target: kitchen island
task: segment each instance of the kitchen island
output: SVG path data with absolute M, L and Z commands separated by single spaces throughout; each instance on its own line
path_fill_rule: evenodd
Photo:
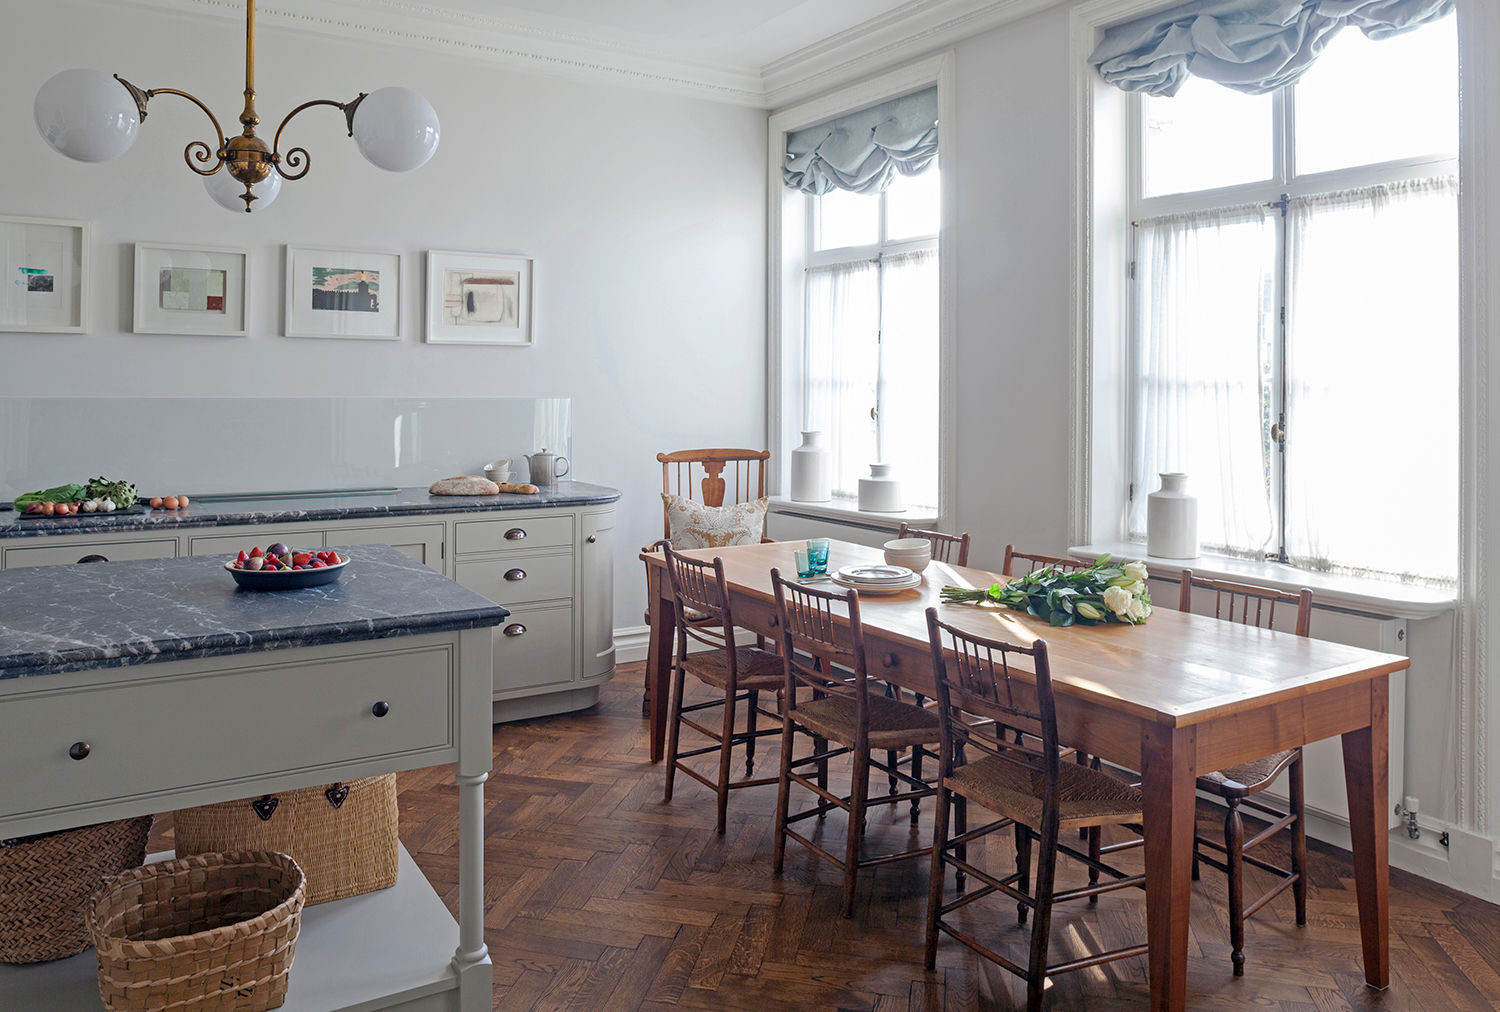
M 36 518 L 0 511 L 0 569 L 70 565 L 91 554 L 115 561 L 223 554 L 278 542 L 309 549 L 387 544 L 512 611 L 511 621 L 493 631 L 492 721 L 501 722 L 591 707 L 615 670 L 613 565 L 616 489 L 564 480 L 533 495 L 431 496 L 425 487 L 278 494 L 273 497 L 214 497 L 212 501 L 194 499 L 186 509 Z
M 0 839 L 445 763 L 453 763 L 459 798 L 459 920 L 457 924 L 403 849 L 398 882 L 393 888 L 307 909 L 284 1008 L 320 1012 L 349 1009 L 474 1010 L 490 1008 L 492 974 L 483 936 L 483 786 L 491 766 L 491 629 L 508 618 L 506 609 L 428 569 L 394 548 L 372 545 L 349 550 L 351 561 L 338 583 L 305 590 L 257 593 L 238 589 L 219 558 L 162 559 L 0 571 Z M 0 1009 L 98 1010 L 94 955 L 90 950 L 70 959 L 24 967 L 0 966 Z

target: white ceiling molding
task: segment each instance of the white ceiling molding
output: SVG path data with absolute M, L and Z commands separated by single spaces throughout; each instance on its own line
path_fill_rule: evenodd
M 441 0 L 281 0 L 257 7 L 258 27 L 291 29 L 345 40 L 358 40 L 462 56 L 508 67 L 566 74 L 752 107 L 776 108 L 831 89 L 1052 6 L 1065 0 L 915 0 L 759 68 L 699 62 L 612 36 L 600 25 L 561 30 L 557 23 L 496 3 L 497 15 L 447 7 Z M 243 19 L 244 0 L 95 0 L 235 22 Z

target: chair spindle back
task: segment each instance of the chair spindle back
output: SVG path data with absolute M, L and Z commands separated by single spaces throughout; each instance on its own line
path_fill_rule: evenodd
M 1052 567 L 1066 573 L 1086 568 L 1091 564 L 1077 559 L 1015 550 L 1013 545 L 1007 544 L 1001 574 L 1008 576 L 1024 576 L 1044 568 Z M 1017 559 L 1026 565 L 1025 572 L 1015 572 Z
M 765 470 L 770 452 L 745 449 L 695 449 L 656 454 L 656 458 L 662 465 L 663 493 L 701 502 L 705 506 L 720 507 L 758 499 L 765 495 Z M 664 505 L 664 537 L 670 534 L 666 509 Z
M 716 557 L 710 562 L 690 558 L 674 552 L 669 542 L 662 542 L 669 582 L 674 597 L 679 659 L 685 659 L 690 639 L 713 649 L 720 650 L 733 643 L 733 622 L 721 557 Z M 689 611 L 697 614 L 690 618 Z
M 953 535 L 938 531 L 915 528 L 903 522 L 898 531 L 898 538 L 924 538 L 932 544 L 932 558 L 937 561 L 950 563 L 960 566 L 967 566 L 970 542 L 970 534 Z
M 787 707 L 795 711 L 795 689 L 807 686 L 820 693 L 848 695 L 854 699 L 860 727 L 867 727 L 867 668 L 857 593 L 853 589 L 842 594 L 805 587 L 781 577 L 778 568 L 771 573 L 782 643 L 782 654 L 788 677 Z M 841 627 L 837 620 L 841 609 L 847 617 L 847 626 Z M 854 672 L 851 680 L 838 669 Z
M 1193 576 L 1192 569 L 1184 569 L 1181 574 L 1179 611 L 1191 612 L 1194 587 L 1209 590 L 1215 594 L 1213 616 L 1218 619 L 1269 629 L 1273 629 L 1277 604 L 1296 606 L 1295 634 L 1309 637 L 1312 607 L 1312 591 L 1306 587 L 1295 593 L 1231 581 Z

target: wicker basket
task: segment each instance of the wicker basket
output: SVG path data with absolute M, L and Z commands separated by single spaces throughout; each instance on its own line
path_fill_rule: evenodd
M 79 953 L 89 945 L 86 916 L 89 900 L 103 879 L 142 864 L 152 821 L 150 815 L 69 830 L 0 842 L 0 963 L 28 963 L 59 959 Z
M 205 854 L 163 862 L 123 873 L 106 884 L 89 911 L 89 931 L 98 954 L 100 995 L 107 1009 L 122 1012 L 257 1012 L 280 1007 L 284 1001 L 305 897 L 305 878 L 295 862 L 283 853 L 247 852 Z
M 180 810 L 174 816 L 174 842 L 178 855 L 237 850 L 263 850 L 288 854 L 296 860 L 307 878 L 307 904 L 314 905 L 393 886 L 397 880 L 398 822 L 395 774 L 391 774 L 261 797 Z

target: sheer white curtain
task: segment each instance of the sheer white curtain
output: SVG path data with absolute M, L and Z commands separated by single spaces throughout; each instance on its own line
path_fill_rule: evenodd
M 879 271 L 873 260 L 809 269 L 807 280 L 807 325 L 805 343 L 804 380 L 805 430 L 821 430 L 831 451 L 833 492 L 840 497 L 856 497 L 859 477 L 868 475 L 868 463 L 877 461 L 876 428 L 872 412 L 877 402 L 879 311 Z
M 881 459 L 898 464 L 908 506 L 937 509 L 938 501 L 939 392 L 938 356 L 939 300 L 939 263 L 937 250 L 928 249 L 886 256 L 882 264 L 881 375 L 879 434 Z
M 1199 534 L 1204 547 L 1247 554 L 1262 553 L 1276 545 L 1273 451 L 1266 436 L 1271 422 L 1276 250 L 1275 223 L 1264 206 L 1246 206 L 1147 219 L 1137 226 L 1138 315 L 1135 344 L 1132 465 L 1135 494 L 1130 513 L 1130 532 L 1145 534 L 1146 495 L 1159 486 L 1158 472 L 1183 471 L 1189 475 L 1189 487 L 1199 498 Z
M 1457 181 L 1451 177 L 1380 185 L 1294 200 L 1288 210 L 1289 264 L 1287 382 L 1287 550 L 1295 563 L 1308 567 L 1454 580 L 1457 574 L 1459 433 Z

